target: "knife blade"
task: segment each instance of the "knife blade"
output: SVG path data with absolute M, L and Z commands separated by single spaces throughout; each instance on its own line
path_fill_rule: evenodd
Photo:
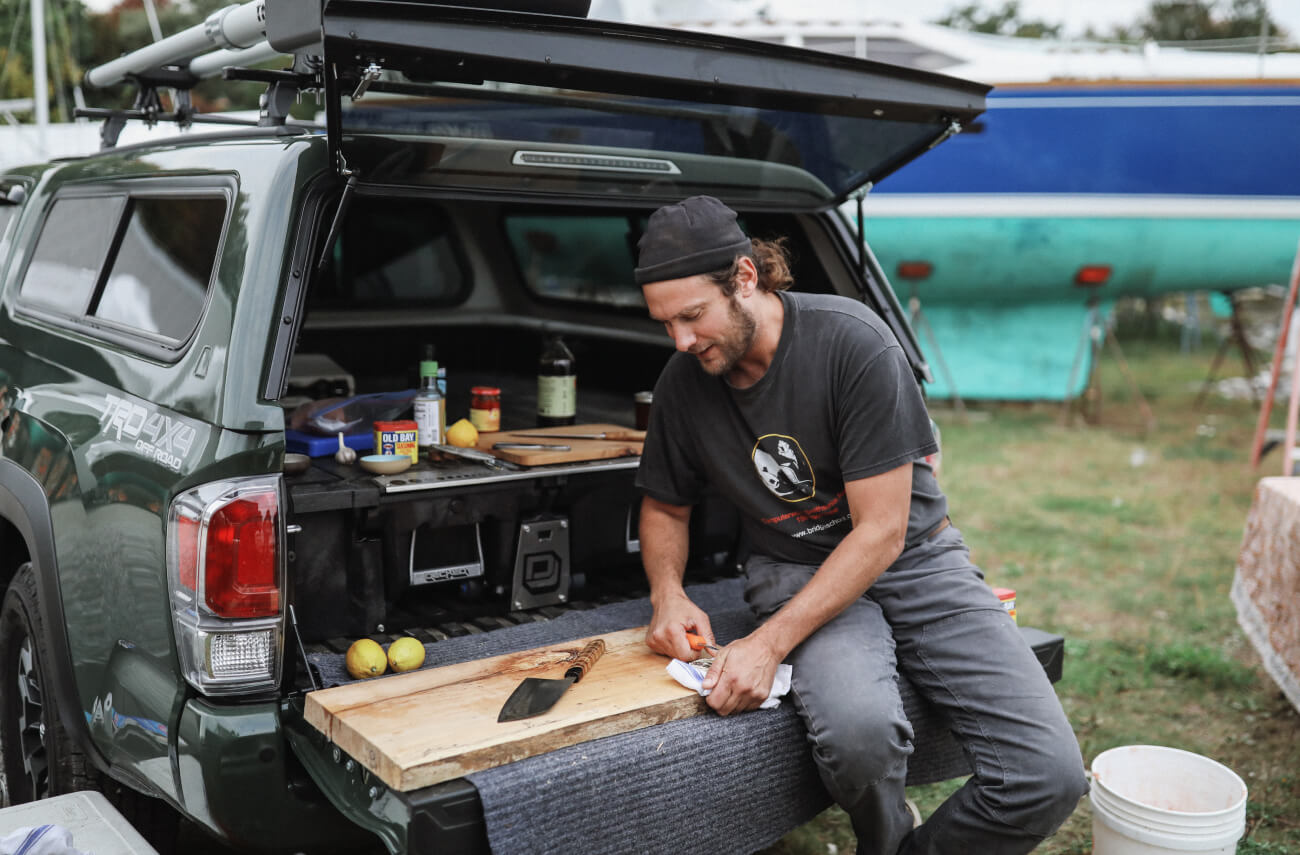
M 496 442 L 492 447 L 499 450 L 538 450 L 561 451 L 570 451 L 572 446 L 561 444 L 529 443 L 518 442 Z
M 561 679 L 527 678 L 521 682 L 504 704 L 499 714 L 498 722 L 509 722 L 537 716 L 547 712 L 573 684 L 579 682 L 606 651 L 604 639 L 596 639 L 585 646 Z
M 434 444 L 430 447 L 442 453 L 482 463 L 491 468 L 500 469 L 509 469 L 514 470 L 519 468 L 515 463 L 502 460 L 491 454 L 479 450 L 441 444 Z
M 644 441 L 646 432 L 644 431 L 628 429 L 590 433 L 514 433 L 515 436 L 534 438 L 567 439 L 583 439 L 621 441 L 632 441 L 639 442 Z
M 686 637 L 692 650 L 697 650 L 708 649 L 717 652 L 721 649 L 716 645 L 707 641 L 704 637 L 693 633 L 687 632 Z

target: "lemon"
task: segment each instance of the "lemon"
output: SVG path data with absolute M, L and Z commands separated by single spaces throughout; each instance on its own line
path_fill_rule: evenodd
M 346 666 L 350 675 L 357 679 L 362 679 L 380 675 L 386 670 L 386 660 L 385 653 L 381 645 L 369 638 L 362 638 L 353 643 L 349 648 L 346 654 Z
M 418 669 L 425 659 L 425 648 L 417 639 L 410 637 L 403 637 L 394 641 L 389 647 L 387 655 L 387 661 L 394 672 L 403 672 Z
M 467 448 L 476 446 L 478 438 L 478 431 L 471 422 L 462 418 L 447 429 L 447 440 L 450 445 L 458 447 Z

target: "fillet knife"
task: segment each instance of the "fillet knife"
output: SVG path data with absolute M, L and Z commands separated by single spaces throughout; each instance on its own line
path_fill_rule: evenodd
M 482 463 L 492 469 L 511 470 L 517 470 L 521 468 L 517 464 L 497 458 L 493 455 L 475 449 L 452 446 L 444 444 L 432 444 L 432 448 L 442 453 Z
M 533 433 L 513 432 L 515 436 L 535 438 L 564 439 L 582 439 L 641 442 L 645 440 L 646 432 L 641 430 L 634 430 L 628 429 L 589 433 Z
M 585 646 L 571 666 L 566 671 L 563 679 L 526 678 L 513 692 L 500 711 L 498 722 L 508 722 L 537 716 L 547 712 L 574 683 L 579 682 L 605 652 L 606 646 L 603 639 L 596 639 Z

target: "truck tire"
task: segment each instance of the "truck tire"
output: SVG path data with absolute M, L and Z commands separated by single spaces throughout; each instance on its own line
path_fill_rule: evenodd
M 54 706 L 50 654 L 46 645 L 39 591 L 30 562 L 18 569 L 0 607 L 0 807 L 82 790 L 101 791 L 160 853 L 172 852 L 180 816 L 163 801 L 140 794 L 99 773 L 65 730 Z
M 18 569 L 0 608 L 0 760 L 2 764 L 4 805 L 17 804 L 72 791 L 94 788 L 84 755 L 78 751 L 61 724 L 53 703 L 51 660 L 46 644 L 39 594 L 34 573 L 29 562 Z

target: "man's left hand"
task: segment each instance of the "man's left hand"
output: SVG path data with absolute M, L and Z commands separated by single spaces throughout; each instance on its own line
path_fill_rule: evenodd
M 769 695 L 775 678 L 776 668 L 782 658 L 776 650 L 754 633 L 726 646 L 719 651 L 703 682 L 703 688 L 711 691 L 706 700 L 710 707 L 722 716 L 758 708 Z

